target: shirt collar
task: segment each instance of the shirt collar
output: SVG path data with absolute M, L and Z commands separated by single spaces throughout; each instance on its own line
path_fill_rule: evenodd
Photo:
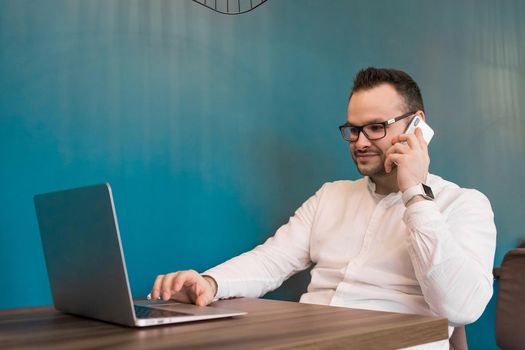
M 373 182 L 369 176 L 365 176 L 365 180 L 368 188 L 371 193 L 375 193 L 376 186 L 374 182 Z
M 388 206 L 392 205 L 399 201 L 401 201 L 401 194 L 398 190 L 398 192 L 394 192 L 387 195 L 381 195 L 376 193 L 376 185 L 371 179 L 369 176 L 365 176 L 366 184 L 367 182 L 367 187 L 373 197 L 377 198 L 381 201 L 382 201 Z
M 382 200 L 380 201 L 386 200 L 385 204 L 389 206 L 394 204 L 401 200 L 401 193 L 400 191 L 386 195 L 380 195 L 375 192 L 376 188 L 376 184 L 373 182 L 369 176 L 365 176 L 366 184 L 367 182 L 367 187 L 371 194 L 373 196 Z M 425 183 L 429 186 L 429 183 L 434 184 L 436 176 L 429 173 L 427 176 Z M 438 189 L 433 189 L 434 193 L 437 193 Z

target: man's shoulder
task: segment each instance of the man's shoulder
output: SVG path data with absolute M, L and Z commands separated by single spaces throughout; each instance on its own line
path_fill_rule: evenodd
M 432 189 L 434 193 L 438 198 L 440 197 L 449 201 L 461 201 L 459 202 L 475 200 L 486 202 L 489 202 L 488 198 L 481 192 L 477 189 L 467 188 L 461 187 L 455 183 L 444 179 L 439 176 L 430 173 L 427 179 L 427 183 Z
M 458 185 L 457 184 L 450 181 L 446 180 L 439 176 L 434 174 L 429 174 L 427 177 L 427 185 L 429 185 L 435 191 L 450 190 L 454 189 L 455 190 L 461 190 L 462 188 Z

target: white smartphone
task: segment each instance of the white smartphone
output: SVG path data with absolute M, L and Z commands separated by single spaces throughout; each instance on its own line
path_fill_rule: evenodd
M 420 128 L 422 131 L 424 140 L 426 141 L 427 145 L 429 144 L 434 134 L 434 132 L 432 128 L 418 115 L 416 115 L 412 120 L 405 131 L 405 134 L 412 134 L 414 133 L 416 128 Z

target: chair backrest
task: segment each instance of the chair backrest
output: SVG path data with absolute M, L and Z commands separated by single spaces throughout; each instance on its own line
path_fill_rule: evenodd
M 499 291 L 496 308 L 496 342 L 499 347 L 505 350 L 520 349 L 524 349 L 525 345 L 525 322 L 523 322 L 525 315 L 525 248 L 517 248 L 508 252 L 505 256 L 502 263 L 501 268 L 495 270 L 495 277 L 499 279 Z

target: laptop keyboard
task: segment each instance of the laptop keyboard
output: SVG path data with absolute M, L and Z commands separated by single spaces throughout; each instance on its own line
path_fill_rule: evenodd
M 146 307 L 135 305 L 134 305 L 136 317 L 139 318 L 161 318 L 181 316 L 186 316 L 191 314 L 174 311 L 163 310 Z

